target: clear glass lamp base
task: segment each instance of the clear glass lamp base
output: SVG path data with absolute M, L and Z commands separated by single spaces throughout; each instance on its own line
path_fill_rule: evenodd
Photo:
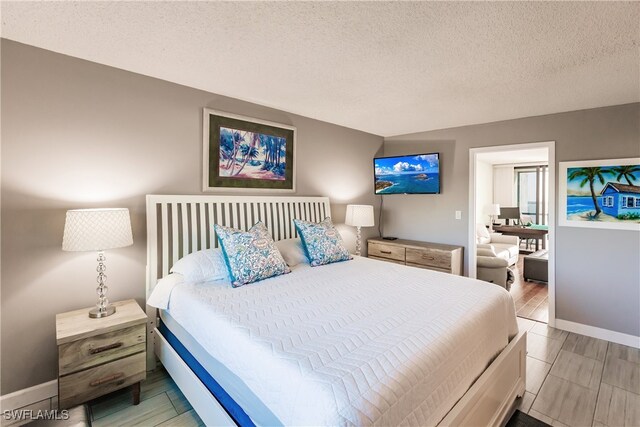
M 98 301 L 95 308 L 89 311 L 89 318 L 101 318 L 109 316 L 115 313 L 116 310 L 114 306 L 110 304 L 106 296 L 108 288 L 105 283 L 107 277 L 105 273 L 106 271 L 106 266 L 105 264 L 106 258 L 103 251 L 99 251 L 97 260 L 98 264 L 96 271 L 98 272 L 97 279 L 98 286 L 96 290 L 98 297 Z
M 97 308 L 95 308 L 89 311 L 89 317 L 92 318 L 101 318 L 109 316 L 115 313 L 116 309 L 114 305 L 110 305 L 106 307 L 105 308 L 104 312 Z

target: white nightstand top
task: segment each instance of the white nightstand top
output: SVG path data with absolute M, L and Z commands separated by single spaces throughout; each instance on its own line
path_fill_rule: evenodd
M 134 299 L 112 303 L 116 308 L 116 312 L 110 316 L 102 318 L 89 318 L 88 313 L 92 307 L 82 309 L 59 314 L 56 315 L 56 333 L 57 345 L 109 332 L 142 323 L 146 323 L 147 316 Z

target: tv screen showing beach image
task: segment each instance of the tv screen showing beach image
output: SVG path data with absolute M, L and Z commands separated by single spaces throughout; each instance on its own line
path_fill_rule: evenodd
M 431 154 L 425 154 L 378 158 L 374 159 L 375 181 L 375 194 L 438 194 L 440 190 L 439 163 L 439 153 L 433 153 Z

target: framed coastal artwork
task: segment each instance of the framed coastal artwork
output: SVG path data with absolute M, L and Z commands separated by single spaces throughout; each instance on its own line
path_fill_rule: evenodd
M 559 162 L 559 226 L 630 230 L 640 231 L 640 158 L 566 162 Z
M 295 192 L 295 151 L 296 131 L 295 127 L 204 108 L 203 120 L 203 192 L 231 192 L 248 191 Z

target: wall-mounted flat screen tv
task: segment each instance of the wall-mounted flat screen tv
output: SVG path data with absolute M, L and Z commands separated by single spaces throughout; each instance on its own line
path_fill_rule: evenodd
M 384 157 L 374 158 L 375 194 L 440 194 L 440 176 L 439 153 L 429 153 L 427 154 L 419 154 L 389 157 Z

